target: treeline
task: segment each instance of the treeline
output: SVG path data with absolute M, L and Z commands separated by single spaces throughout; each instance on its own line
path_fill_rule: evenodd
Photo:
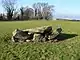
M 37 3 L 34 3 L 32 6 L 32 7 L 27 6 L 19 8 L 18 11 L 17 11 L 15 7 L 16 1 L 17 0 L 2 0 L 2 5 L 7 13 L 3 14 L 0 14 L 0 20 L 31 20 L 35 19 L 40 20 L 42 19 L 49 20 L 53 18 L 53 12 L 54 8 L 53 10 L 54 6 L 52 5 L 47 4 L 49 3 L 39 3 L 41 2 Z

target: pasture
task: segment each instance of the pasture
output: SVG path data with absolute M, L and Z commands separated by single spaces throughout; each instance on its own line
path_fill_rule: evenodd
M 79 25 L 80 27 L 80 22 L 70 21 L 38 21 L 34 20 L 36 21 L 14 21 L 0 22 L 0 60 L 80 60 L 80 29 Z M 65 38 L 57 42 L 39 42 L 35 43 L 31 42 L 27 43 L 28 42 L 20 43 L 13 43 L 11 40 L 12 32 L 17 28 L 22 29 L 33 28 L 41 26 L 45 26 L 49 25 L 52 25 L 54 31 L 56 29 L 59 24 L 62 27 L 64 35 L 63 33 L 63 37 L 65 37 Z

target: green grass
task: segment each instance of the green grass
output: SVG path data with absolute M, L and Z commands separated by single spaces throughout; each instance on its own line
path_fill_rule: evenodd
M 13 21 L 11 22 L 0 22 L 0 60 L 80 60 L 80 30 L 79 25 L 80 27 L 80 22 L 64 21 L 15 21 L 17 22 Z M 30 28 L 34 28 L 40 26 L 45 26 L 47 25 L 51 25 L 53 26 L 53 30 L 57 28 L 58 25 L 61 25 L 63 29 L 63 32 L 67 34 L 75 34 L 79 35 L 72 38 L 65 39 L 64 41 L 55 42 L 54 44 L 54 42 L 50 43 L 51 42 L 40 43 L 42 42 L 32 43 L 31 42 L 29 43 L 24 42 L 26 43 L 12 43 L 10 39 L 10 38 L 12 35 L 12 30 L 13 32 L 16 28 L 25 29 Z M 67 37 L 70 37 L 70 35 L 67 35 Z

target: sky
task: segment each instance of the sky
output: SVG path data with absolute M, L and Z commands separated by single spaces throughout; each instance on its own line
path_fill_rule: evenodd
M 32 6 L 32 4 L 39 2 L 44 2 L 49 4 L 50 5 L 54 5 L 55 6 L 54 9 L 55 10 L 53 14 L 54 14 L 54 17 L 61 18 L 65 18 L 76 19 L 80 19 L 80 0 L 17 0 L 17 2 L 16 7 L 19 8 L 22 6 L 28 6 L 26 5 L 31 6 Z M 4 12 L 4 9 L 2 7 L 1 0 L 0 1 L 0 12 Z

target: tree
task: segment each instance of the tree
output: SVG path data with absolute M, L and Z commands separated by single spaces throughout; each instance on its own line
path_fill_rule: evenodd
M 45 6 L 44 4 L 43 11 L 43 15 L 44 19 L 48 20 L 53 18 L 53 15 L 52 14 L 54 9 L 52 8 L 55 6 L 46 4 Z
M 35 14 L 35 18 L 38 19 L 40 19 L 38 18 L 42 15 L 40 15 L 41 11 L 41 3 L 34 3 L 33 6 Z
M 23 20 L 27 19 L 25 20 L 32 19 L 34 16 L 34 12 L 33 8 L 31 8 L 27 6 L 28 7 L 21 7 L 20 9 L 21 13 L 20 16 L 21 14 L 21 19 L 25 19 Z
M 24 11 L 24 7 L 21 7 L 20 10 L 21 16 L 22 21 L 23 19 Z
M 6 15 L 4 13 L 0 13 L 0 21 L 5 21 L 6 19 Z
M 24 15 L 25 15 L 27 20 L 30 19 L 32 19 L 34 16 L 34 10 L 31 8 L 27 7 L 25 11 L 24 10 Z
M 3 16 L 4 15 L 0 14 L 0 20 L 3 20 Z
M 2 0 L 2 5 L 3 3 L 2 7 L 3 6 L 7 13 L 7 19 L 10 20 L 12 19 L 13 13 L 15 9 L 15 6 L 16 0 Z
M 53 8 L 55 6 L 51 5 L 47 4 L 49 3 L 37 3 L 33 4 L 33 7 L 35 11 L 35 17 L 39 18 L 37 19 L 42 19 L 42 18 L 47 20 L 52 18 Z
M 19 20 L 19 12 L 17 11 L 15 11 L 13 15 L 13 20 Z

